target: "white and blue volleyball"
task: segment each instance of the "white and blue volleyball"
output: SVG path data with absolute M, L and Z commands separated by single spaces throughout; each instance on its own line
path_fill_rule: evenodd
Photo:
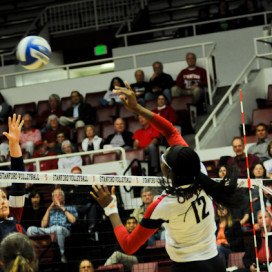
M 29 70 L 34 70 L 39 69 L 45 65 L 50 61 L 51 53 L 51 48 L 49 44 L 44 38 L 37 36 L 27 36 L 20 41 L 17 47 L 16 54 L 16 56 L 21 65 L 25 68 Z

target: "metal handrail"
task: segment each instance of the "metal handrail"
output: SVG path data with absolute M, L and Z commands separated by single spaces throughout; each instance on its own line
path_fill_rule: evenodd
M 122 159 L 118 161 L 122 161 L 124 162 L 124 166 L 127 167 L 127 163 L 125 150 L 121 147 L 114 147 L 116 148 L 106 149 L 102 149 L 91 151 L 82 152 L 78 152 L 67 154 L 52 156 L 48 156 L 30 159 L 24 159 L 24 163 L 26 164 L 31 163 L 36 163 L 36 171 L 39 172 L 40 170 L 40 162 L 45 161 L 63 158 L 73 157 L 76 156 L 91 155 L 103 153 L 107 152 L 121 152 L 122 156 L 121 155 Z M 8 166 L 12 163 L 10 162 L 3 162 L 5 163 L 0 163 L 0 167 L 7 166 Z
M 147 30 L 131 32 L 120 34 L 119 34 L 122 30 L 121 25 L 115 35 L 116 38 L 123 38 L 125 46 L 128 46 L 128 42 L 127 38 L 131 36 L 136 36 L 138 35 L 152 33 L 161 31 L 172 30 L 178 28 L 192 27 L 193 29 L 193 36 L 197 36 L 196 30 L 196 26 L 200 25 L 204 25 L 212 23 L 214 23 L 222 21 L 222 18 L 218 19 L 215 19 L 207 21 L 204 21 L 192 23 L 178 24 L 171 26 L 163 27 L 159 28 L 155 28 Z M 242 15 L 223 18 L 229 21 L 242 18 L 252 17 L 262 15 L 264 16 L 264 25 L 268 25 L 267 15 L 272 14 L 272 11 L 264 11 L 266 12 L 261 12 L 255 13 L 248 15 Z M 126 26 L 124 22 L 123 27 Z

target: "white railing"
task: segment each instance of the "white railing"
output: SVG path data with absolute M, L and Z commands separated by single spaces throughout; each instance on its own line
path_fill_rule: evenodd
M 102 59 L 66 65 L 62 65 L 51 68 L 46 68 L 41 70 L 31 71 L 15 72 L 17 73 L 0 74 L 0 78 L 2 81 L 4 89 L 15 86 L 8 86 L 8 78 L 24 75 L 31 74 L 35 73 L 36 74 L 47 72 L 55 70 L 64 70 L 65 74 L 63 80 L 67 79 L 71 79 L 70 69 L 77 67 L 84 66 L 84 67 L 99 63 L 106 63 L 129 58 L 132 59 L 132 65 L 131 69 L 135 69 L 139 68 L 137 58 L 143 56 L 151 55 L 159 53 L 167 52 L 168 53 L 172 51 L 192 49 L 193 48 L 201 48 L 202 56 L 198 56 L 198 58 L 205 58 L 205 67 L 207 74 L 212 76 L 213 80 L 215 78 L 214 71 L 210 69 L 209 61 L 211 60 L 211 57 L 215 49 L 215 42 L 204 42 L 206 43 L 201 43 L 176 47 L 163 49 L 154 50 L 136 53 L 131 54 L 118 57 Z M 212 87 L 210 76 L 208 76 L 208 89 L 209 101 L 212 105 L 212 97 L 214 96 L 216 88 L 216 83 Z M 49 81 L 52 79 L 48 79 Z
M 176 24 L 171 26 L 157 28 L 135 32 L 121 33 L 123 29 L 126 26 L 129 30 L 130 21 L 128 20 L 124 21 L 120 26 L 115 35 L 116 38 L 123 38 L 125 46 L 128 46 L 128 37 L 136 36 L 144 34 L 148 34 L 153 33 L 166 31 L 179 29 L 182 28 L 192 28 L 193 32 L 193 36 L 197 36 L 197 27 L 201 25 L 208 25 L 214 23 L 216 23 L 222 21 L 222 17 L 221 19 L 217 19 L 206 21 L 187 23 Z M 228 21 L 247 18 L 250 17 L 263 16 L 264 20 L 264 25 L 265 25 L 269 24 L 268 19 L 268 15 L 272 14 L 271 10 L 266 12 L 261 12 L 248 15 L 243 15 L 224 18 Z
M 117 148 L 95 150 L 95 151 L 78 152 L 74 153 L 61 155 L 55 156 L 49 156 L 36 158 L 30 159 L 24 159 L 24 163 L 27 164 L 31 163 L 35 163 L 36 171 L 39 172 L 40 172 L 40 162 L 45 161 L 53 160 L 63 158 L 65 158 L 77 156 L 91 155 L 104 153 L 113 152 L 120 152 L 120 158 L 122 158 L 123 159 L 118 160 L 122 162 L 124 170 L 127 168 L 127 163 L 125 151 L 124 149 L 120 147 L 115 147 Z M 5 163 L 0 163 L 0 167 L 9 166 L 10 164 L 10 162 L 3 162 Z M 106 172 L 109 169 L 105 169 Z
M 238 93 L 239 89 L 237 86 L 243 81 L 244 83 L 248 83 L 248 76 L 250 72 L 253 65 L 258 69 L 260 68 L 259 58 L 267 59 L 272 62 L 272 53 L 269 52 L 265 53 L 259 53 L 257 43 L 259 42 L 263 42 L 267 43 L 272 44 L 272 36 L 268 36 L 266 37 L 262 37 L 254 39 L 255 54 L 246 66 L 241 72 L 240 74 L 222 98 L 209 116 L 204 123 L 195 136 L 195 146 L 196 150 L 200 150 L 200 137 L 204 137 L 204 134 L 208 132 L 209 126 L 217 127 L 217 120 L 218 116 L 224 108 L 228 99 L 228 104 L 231 105 L 233 104 L 232 96 L 233 98 L 234 93 Z
M 86 29 L 87 28 L 93 28 L 97 30 L 102 27 L 116 24 L 120 24 L 124 21 L 131 21 L 138 12 L 146 6 L 147 0 L 85 0 L 81 1 L 50 6 L 45 8 L 35 19 L 22 37 L 26 36 L 36 30 L 38 25 L 41 29 L 47 24 L 49 34 L 54 34 Z M 5 66 L 5 59 L 7 56 L 14 55 L 16 48 L 14 48 L 11 52 L 2 54 L 0 55 L 1 61 L 1 66 Z

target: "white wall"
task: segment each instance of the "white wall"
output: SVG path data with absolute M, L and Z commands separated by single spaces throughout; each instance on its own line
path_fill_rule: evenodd
M 220 82 L 220 86 L 224 86 L 231 85 L 234 80 L 235 80 L 242 70 L 252 57 L 254 53 L 253 40 L 254 38 L 263 36 L 263 29 L 262 25 L 257 27 L 253 27 L 242 29 L 196 36 L 153 43 L 132 46 L 113 49 L 113 56 L 115 57 L 129 54 L 137 52 L 141 52 L 153 50 L 169 48 L 177 46 L 186 45 L 204 42 L 215 42 L 216 44 L 215 56 L 217 72 L 217 76 Z M 153 62 L 158 60 L 164 63 L 172 62 L 177 60 L 181 61 L 185 59 L 186 52 L 191 50 L 185 50 L 181 52 L 176 51 L 169 53 L 160 53 L 142 57 L 137 59 L 139 66 L 150 66 Z M 128 65 L 129 60 L 121 60 L 117 62 L 119 69 L 125 69 Z M 202 56 L 200 50 L 193 50 L 198 56 Z M 166 68 L 164 72 L 168 72 Z

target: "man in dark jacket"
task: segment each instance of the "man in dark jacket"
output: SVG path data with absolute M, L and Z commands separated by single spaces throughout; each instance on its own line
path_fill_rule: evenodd
M 133 141 L 132 136 L 133 138 L 133 133 L 129 131 L 125 130 L 125 123 L 123 119 L 121 118 L 117 118 L 114 123 L 115 133 L 109 135 L 106 139 L 104 143 L 104 145 L 109 144 L 114 146 L 115 147 L 122 147 L 126 149 L 132 149 L 133 145 Z
M 82 127 L 84 127 L 86 123 L 87 124 L 94 124 L 95 122 L 95 112 L 91 105 L 86 103 L 83 103 L 82 99 L 82 95 L 77 91 L 72 91 L 71 94 L 72 107 L 68 108 L 64 113 L 64 115 L 60 117 L 59 122 L 62 126 Z

